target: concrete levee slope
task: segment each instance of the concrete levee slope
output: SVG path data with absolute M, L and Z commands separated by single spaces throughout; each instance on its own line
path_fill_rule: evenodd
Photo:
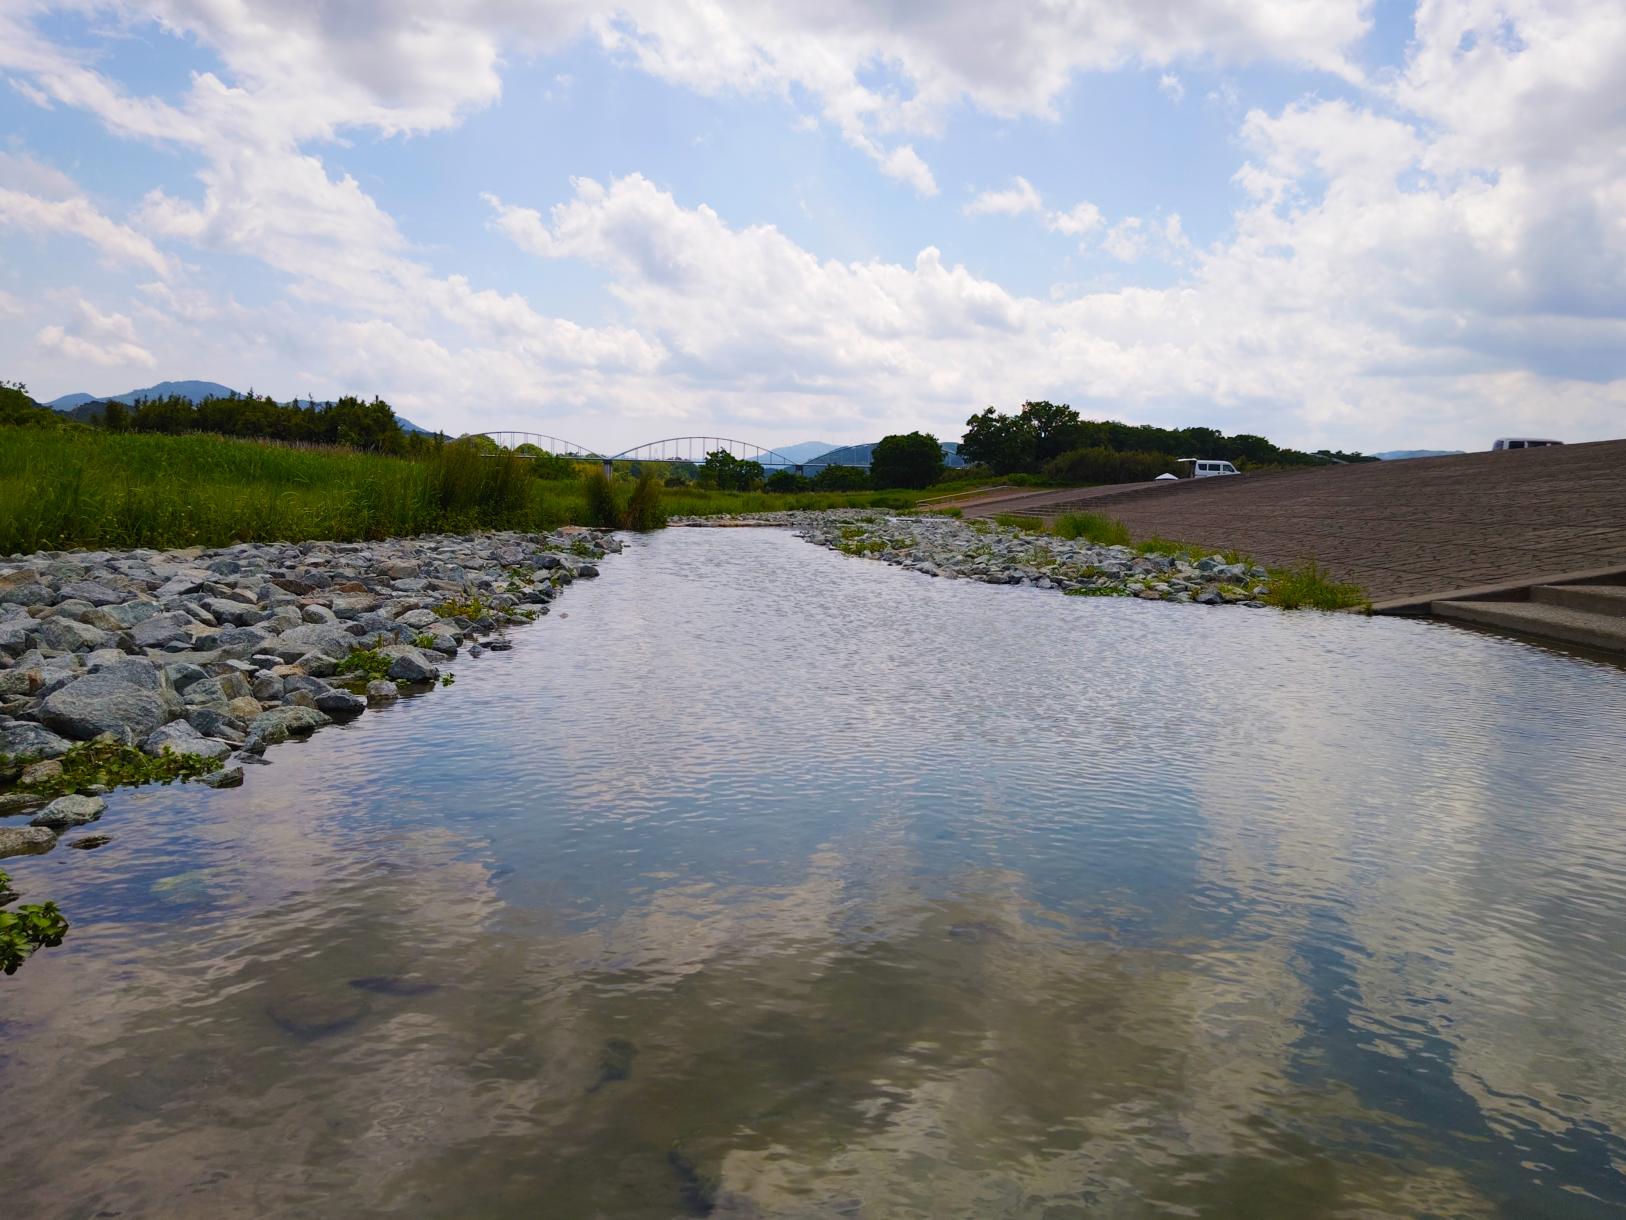
M 1377 607 L 1426 609 L 1428 601 L 1463 589 L 1535 585 L 1556 574 L 1626 569 L 1626 439 L 1545 448 L 1366 463 L 1118 488 L 1065 489 L 1024 499 L 1018 512 L 1049 517 L 1076 508 L 1123 520 L 1137 539 L 1158 536 L 1220 550 L 1238 550 L 1271 567 L 1314 561 L 1338 578 L 1359 584 Z

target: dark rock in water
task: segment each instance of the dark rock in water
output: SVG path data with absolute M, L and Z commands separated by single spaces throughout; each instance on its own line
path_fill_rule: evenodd
M 349 986 L 365 992 L 401 998 L 409 998 L 430 994 L 440 989 L 438 984 L 409 976 L 388 975 L 357 978 L 349 981 Z
M 702 1174 L 696 1165 L 675 1145 L 668 1153 L 667 1160 L 678 1179 L 678 1193 L 686 1215 L 697 1216 L 712 1216 L 716 1205 L 717 1183 Z
M 511 650 L 513 646 L 510 640 L 498 638 L 487 641 L 485 645 L 486 650 L 496 652 Z
M 335 1034 L 356 1024 L 370 1011 L 365 998 L 348 992 L 304 990 L 285 993 L 268 1002 L 264 1011 L 277 1026 L 296 1038 L 309 1041 Z
M 209 787 L 219 789 L 240 787 L 244 781 L 244 773 L 239 765 L 225 768 L 201 777 L 200 782 Z M 251 757 L 244 760 L 260 763 L 264 763 L 263 758 Z
M 587 1091 L 592 1094 L 607 1084 L 618 1082 L 630 1078 L 633 1060 L 637 1054 L 637 1047 L 626 1039 L 608 1039 L 600 1051 L 597 1080 Z
M 67 843 L 68 848 L 89 850 L 101 847 L 111 842 L 113 837 L 103 834 L 95 834 L 81 837 Z

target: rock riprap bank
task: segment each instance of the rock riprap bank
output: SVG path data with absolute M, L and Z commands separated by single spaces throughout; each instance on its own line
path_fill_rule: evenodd
M 211 550 L 43 553 L 0 560 L 0 818 L 28 816 L 28 825 L 0 823 L 0 856 L 50 849 L 58 832 L 99 818 L 106 782 L 75 782 L 133 773 L 131 759 L 153 758 L 155 778 L 193 778 L 222 787 L 241 782 L 240 759 L 411 690 L 449 679 L 442 668 L 464 648 L 506 648 L 505 628 L 540 616 L 570 581 L 598 575 L 597 562 L 622 544 L 604 531 L 569 530 L 550 535 L 503 533 L 423 537 L 367 543 L 246 544 Z
M 809 542 L 855 556 L 879 560 L 930 576 L 1060 591 L 1077 596 L 1118 596 L 1185 603 L 1261 607 L 1268 592 L 1266 569 L 1246 563 L 1228 562 L 1226 557 L 1142 552 L 1126 546 L 1103 545 L 1000 525 L 988 520 L 965 520 L 943 516 L 887 516 L 872 510 L 823 510 L 759 514 L 750 519 L 754 524 L 792 527 Z M 704 525 L 718 523 L 708 519 L 684 519 L 673 524 Z

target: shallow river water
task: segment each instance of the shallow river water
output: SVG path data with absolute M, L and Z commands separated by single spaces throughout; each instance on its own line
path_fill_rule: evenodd
M 271 751 L 241 790 L 145 789 L 111 797 L 104 849 L 6 861 L 26 900 L 57 899 L 74 927 L 0 985 L 0 1213 L 7 1217 L 573 1217 L 1594 1216 L 1626 1209 L 1626 678 L 1619 668 L 1441 624 L 1086 599 L 928 578 L 814 548 L 780 531 L 674 531 L 636 540 L 505 652 L 456 662 L 457 684 Z

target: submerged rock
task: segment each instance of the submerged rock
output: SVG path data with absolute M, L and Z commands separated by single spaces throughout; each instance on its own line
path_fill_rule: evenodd
M 78 838 L 67 843 L 66 846 L 73 849 L 86 850 L 92 850 L 112 842 L 112 837 L 105 834 L 93 834 Z
M 369 1013 L 370 1009 L 366 999 L 349 991 L 306 989 L 292 991 L 272 998 L 265 1006 L 266 1015 L 281 1029 L 298 1039 L 308 1041 L 332 1035 L 353 1026 Z
M 0 827 L 0 858 L 22 855 L 42 854 L 56 845 L 57 833 L 49 828 L 30 825 L 25 827 Z

